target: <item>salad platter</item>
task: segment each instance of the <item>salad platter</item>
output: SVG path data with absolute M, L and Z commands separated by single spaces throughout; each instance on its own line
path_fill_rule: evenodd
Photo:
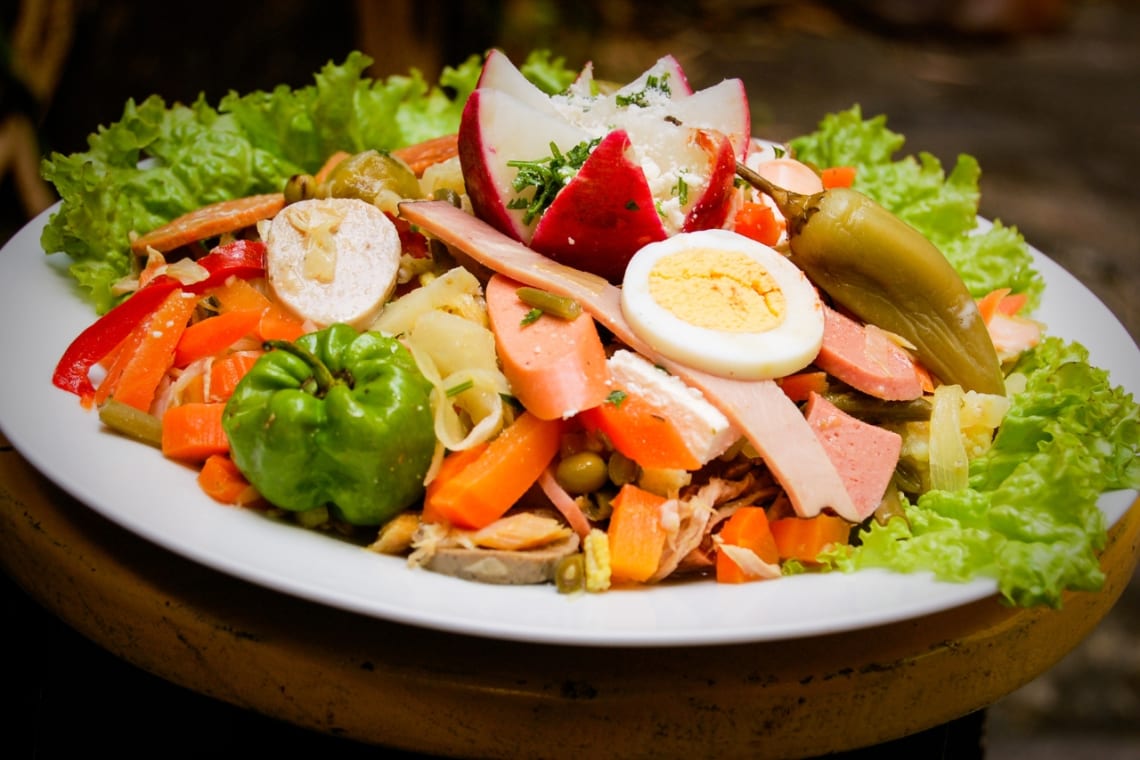
M 292 152 L 272 139 L 246 146 L 261 156 L 252 164 L 271 178 L 228 177 L 234 185 L 220 203 L 230 213 L 236 203 L 270 204 L 255 231 L 252 217 L 237 228 L 186 238 L 180 222 L 215 208 L 208 191 L 195 201 L 187 199 L 214 179 L 194 177 L 195 159 L 159 140 L 153 148 L 160 155 L 140 165 L 136 153 L 95 156 L 105 131 L 92 138 L 92 154 L 52 157 L 44 171 L 63 190 L 64 201 L 26 225 L 0 253 L 0 316 L 22 329 L 10 329 L 0 336 L 0 349 L 10 359 L 0 380 L 0 428 L 21 456 L 69 494 L 121 527 L 199 564 L 264 587 L 326 606 L 412 626 L 487 638 L 573 646 L 703 646 L 832 635 L 945 611 L 998 593 L 1020 604 L 1057 604 L 1063 589 L 1095 590 L 1100 574 L 1094 553 L 1104 526 L 1115 525 L 1136 500 L 1135 408 L 1130 398 L 1140 393 L 1140 350 L 1111 312 L 1078 281 L 1013 231 L 975 218 L 977 166 L 964 158 L 946 177 L 934 161 L 859 164 L 868 157 L 889 155 L 899 144 L 878 120 L 863 121 L 857 111 L 827 118 L 841 139 L 807 138 L 800 146 L 810 156 L 812 145 L 873 146 L 862 156 L 820 154 L 810 160 L 834 173 L 829 181 L 849 184 L 822 185 L 816 169 L 783 155 L 783 147 L 751 138 L 743 86 L 737 79 L 694 93 L 674 59 L 667 57 L 625 88 L 606 96 L 603 116 L 592 123 L 591 110 L 600 104 L 588 66 L 572 80 L 567 102 L 542 93 L 514 66 L 495 53 L 489 55 L 478 86 L 470 79 L 455 103 L 426 107 L 424 113 L 447 114 L 441 125 L 421 114 L 403 122 L 423 126 L 424 132 L 407 134 L 395 140 L 422 152 L 444 151 L 445 158 L 434 157 L 424 165 L 451 166 L 437 177 L 461 167 L 459 191 L 449 188 L 452 202 L 391 203 L 389 178 L 380 183 L 378 193 L 365 198 L 358 183 L 366 164 L 408 178 L 410 167 L 391 168 L 402 161 L 372 150 L 353 155 L 339 149 L 339 164 L 330 164 L 328 179 L 308 183 L 292 161 L 316 168 L 345 139 L 338 122 L 323 145 L 302 134 L 306 157 L 295 146 Z M 674 512 L 652 505 L 653 525 L 665 526 L 671 513 L 674 535 L 688 531 L 684 550 L 670 549 L 675 558 L 649 560 L 648 573 L 610 587 L 609 574 L 620 569 L 609 553 L 620 537 L 619 521 L 608 516 L 588 517 L 582 505 L 600 498 L 601 483 L 579 492 L 586 501 L 575 501 L 557 484 L 551 463 L 560 444 L 563 460 L 577 452 L 595 455 L 599 450 L 618 462 L 614 434 L 626 431 L 609 424 L 597 437 L 598 409 L 612 403 L 616 408 L 627 399 L 625 389 L 605 395 L 597 390 L 610 382 L 579 375 L 583 387 L 589 379 L 592 398 L 571 409 L 562 402 L 575 396 L 574 382 L 564 396 L 524 393 L 542 387 L 513 369 L 509 385 L 477 389 L 501 418 L 490 415 L 491 428 L 475 418 L 440 424 L 438 410 L 451 410 L 471 387 L 470 379 L 451 386 L 439 374 L 433 381 L 418 372 L 435 360 L 414 343 L 411 326 L 419 322 L 385 322 L 391 329 L 376 326 L 393 314 L 405 315 L 402 305 L 429 301 L 393 296 L 398 260 L 400 269 L 427 264 L 439 267 L 402 292 L 417 296 L 456 280 L 456 271 L 476 281 L 450 258 L 457 251 L 498 274 L 490 278 L 485 272 L 485 305 L 495 334 L 488 355 L 506 371 L 510 339 L 529 346 L 533 336 L 576 320 L 544 316 L 544 309 L 585 308 L 629 348 L 704 390 L 734 424 L 716 422 L 717 443 L 706 435 L 696 444 L 699 461 L 688 443 L 682 445 L 693 465 L 649 464 L 659 453 L 643 444 L 634 463 L 642 475 L 677 478 L 679 473 L 703 471 L 708 481 L 682 498 L 676 489 L 669 498 L 630 487 L 645 504 L 672 503 Z M 946 457 L 938 460 L 939 471 L 917 476 L 919 481 L 940 478 L 938 488 L 921 482 L 906 491 L 932 497 L 933 506 L 920 499 L 906 522 L 895 521 L 886 512 L 882 520 L 870 519 L 888 500 L 883 492 L 895 474 L 894 458 L 871 469 L 865 449 L 853 472 L 850 462 L 843 473 L 803 423 L 813 404 L 825 408 L 824 389 L 804 393 L 804 415 L 772 380 L 784 380 L 813 362 L 846 385 L 850 370 L 826 367 L 822 350 L 825 311 L 817 287 L 850 312 L 859 306 L 847 304 L 825 284 L 828 266 L 811 270 L 811 246 L 832 256 L 834 240 L 820 247 L 823 220 L 813 225 L 812 219 L 827 219 L 825 204 L 854 203 L 883 224 L 874 231 L 893 274 L 870 286 L 890 295 L 877 301 L 873 296 L 862 301 L 917 304 L 914 308 L 956 326 L 930 344 L 924 332 L 907 333 L 919 321 L 906 318 L 884 331 L 895 339 L 884 340 L 875 319 L 864 317 L 865 327 L 854 326 L 870 362 L 902 355 L 903 375 L 911 395 L 878 395 L 879 400 L 922 399 L 924 381 L 937 406 L 936 385 L 1000 399 L 1008 384 L 985 325 L 980 321 L 980 294 L 969 292 L 945 259 L 922 234 L 946 234 L 940 243 L 979 260 L 963 266 L 993 271 L 991 256 L 998 261 L 999 278 L 973 287 L 997 297 L 989 301 L 990 319 L 999 311 L 1033 336 L 1005 360 L 1022 352 L 1031 357 L 1018 377 L 1028 388 L 1008 395 L 1054 405 L 1043 413 L 1034 412 L 1030 400 L 1019 408 L 1010 432 L 978 471 L 966 473 L 964 450 L 952 474 L 945 473 Z M 263 356 L 228 396 L 212 404 L 213 410 L 224 408 L 227 443 L 220 456 L 229 458 L 277 511 L 219 503 L 202 486 L 200 461 L 184 463 L 166 451 L 165 434 L 160 448 L 145 446 L 101 424 L 102 417 L 88 402 L 100 399 L 86 372 L 114 349 L 130 361 L 130 347 L 162 341 L 163 329 L 147 326 L 152 316 L 129 330 L 135 342 L 109 337 L 105 327 L 98 352 L 84 341 L 94 317 L 90 297 L 108 309 L 118 286 L 131 280 L 115 268 L 128 260 L 127 253 L 116 263 L 110 255 L 135 227 L 119 228 L 134 213 L 136 225 L 153 231 L 129 241 L 135 255 L 147 257 L 147 271 L 133 279 L 136 292 L 147 295 L 124 304 L 154 303 L 157 294 L 193 324 L 214 322 L 211 318 L 233 296 L 233 278 L 202 281 L 222 272 L 249 271 L 251 279 L 268 275 L 268 283 L 261 283 L 292 316 L 279 323 L 314 331 L 292 340 L 270 340 L 257 322 L 258 345 Z M 400 426 L 405 448 L 393 453 L 390 432 L 381 437 L 386 448 L 365 467 L 376 468 L 378 462 L 414 460 L 419 472 L 404 467 L 399 476 L 350 493 L 306 477 L 310 463 L 332 461 L 334 470 L 352 459 L 349 428 L 341 428 L 341 440 L 283 436 L 274 442 L 261 431 L 286 418 L 285 406 L 268 413 L 270 398 L 277 394 L 273 372 L 308 361 L 311 374 L 297 376 L 298 385 L 331 393 L 329 367 L 341 358 L 328 358 L 334 341 L 354 340 L 358 329 L 377 345 L 374 330 L 400 339 L 383 338 L 391 351 L 408 357 L 408 377 L 418 376 L 423 400 L 401 408 Z M 577 533 L 584 550 L 576 556 L 585 563 L 585 589 L 604 593 L 557 593 L 549 581 L 522 584 L 474 583 L 442 572 L 430 572 L 431 555 L 440 549 L 431 543 L 439 536 L 453 541 L 455 525 L 472 531 L 495 524 L 528 487 L 538 485 L 570 526 L 561 525 L 562 535 Z M 703 502 L 705 489 L 722 494 L 733 487 L 719 464 L 734 460 L 779 481 L 768 509 L 777 521 L 814 518 L 824 506 L 839 514 L 827 518 L 850 529 L 859 522 L 871 526 L 851 553 L 842 552 L 818 565 L 831 543 L 819 544 L 802 559 L 809 566 L 804 573 L 796 555 L 779 550 L 788 572 L 772 582 L 740 582 L 782 574 L 757 544 L 752 549 L 729 540 L 728 529 L 714 534 L 714 505 L 731 524 L 744 504 Z M 689 295 L 630 328 L 641 305 L 661 306 L 647 283 L 675 261 L 694 261 L 712 269 L 697 277 L 714 280 L 733 267 L 761 267 L 762 279 L 774 277 L 776 327 L 763 319 L 747 335 L 774 349 L 791 346 L 778 356 L 767 348 L 737 351 L 729 330 L 716 321 L 686 334 L 691 337 L 669 343 L 669 324 L 695 328 L 709 302 L 698 299 L 698 310 L 668 322 L 693 300 Z M 542 434 L 551 446 L 549 455 L 530 456 L 538 463 L 531 476 L 505 477 L 500 466 L 498 483 L 521 481 L 522 488 L 481 524 L 463 522 L 472 519 L 469 508 L 487 511 L 483 498 L 472 501 L 471 462 L 487 462 L 482 447 L 511 437 Z M 368 223 L 390 231 L 385 245 L 391 270 L 354 312 L 357 289 L 337 290 L 339 263 L 360 255 L 347 241 L 328 245 L 329 236 L 357 223 L 347 220 L 363 208 Z M 780 181 L 759 173 L 797 164 L 801 180 L 785 174 L 786 182 L 801 181 L 805 172 L 810 190 L 795 191 L 802 200 L 820 204 L 809 215 L 795 219 L 795 203 L 775 202 L 786 225 L 769 244 L 745 235 L 744 211 L 768 216 L 763 196 L 781 197 Z M 357 527 L 384 526 L 402 511 L 418 526 L 403 550 L 381 553 L 367 550 L 358 538 L 304 528 L 306 514 L 325 522 L 341 520 Z M 863 187 L 906 187 L 919 198 L 919 218 L 935 219 L 930 233 L 901 227 L 868 195 L 848 190 L 856 171 Z M 309 113 L 323 110 L 308 99 L 367 101 L 374 85 L 356 79 L 366 62 L 354 56 L 343 69 L 330 65 L 323 84 L 339 79 L 342 91 L 303 90 L 288 106 Z M 192 402 L 182 400 L 187 385 L 174 378 L 191 376 L 191 367 L 179 364 L 165 383 L 156 378 L 139 407 L 160 417 L 172 410 L 188 410 Z M 523 284 L 555 283 L 542 305 L 506 316 L 502 306 L 491 307 L 492 292 L 515 303 L 515 286 L 502 284 L 516 278 Z M 430 255 L 410 262 L 404 232 L 391 225 L 397 215 L 412 224 L 408 240 L 424 231 L 428 243 L 447 243 L 448 256 Z M 274 453 L 287 463 L 299 444 L 308 450 L 330 445 L 341 452 L 333 459 L 305 459 L 300 467 L 276 466 L 261 472 L 263 457 Z M 792 409 L 790 427 L 780 427 L 784 432 L 809 431 L 786 449 L 799 452 L 790 457 L 761 431 L 774 417 Z M 129 107 L 116 131 L 136 129 L 141 122 L 170 118 L 160 100 Z M 651 162 L 662 170 L 651 192 L 645 170 L 630 161 L 630 134 L 647 150 L 659 150 Z M 256 110 L 260 101 L 231 101 L 226 107 L 253 132 L 266 125 Z M 596 220 L 626 215 L 635 222 L 623 228 L 622 239 L 599 236 Z M 99 213 L 100 205 L 130 201 L 115 188 L 144 189 L 133 211 Z M 550 146 L 550 159 L 510 161 L 500 148 L 529 142 L 527 156 L 541 155 Z M 415 487 L 393 507 L 390 488 L 376 488 L 400 483 L 429 488 L 420 504 Z M 562 151 L 546 137 L 517 131 L 519 123 L 542 124 L 564 142 Z M 970 423 L 949 422 L 942 412 L 941 438 L 965 439 Z M 165 251 L 203 249 L 168 267 L 154 246 L 171 242 Z M 800 477 L 789 477 L 801 460 L 818 463 L 825 482 L 816 483 L 799 468 Z M 396 199 L 424 198 L 417 174 L 395 194 Z M 250 326 L 221 347 L 227 355 L 251 344 Z M 202 243 L 240 231 L 254 239 L 219 243 L 207 257 Z M 705 559 L 704 573 L 673 573 L 685 558 Z M 155 188 L 183 186 L 172 207 L 155 211 L 170 200 L 154 196 Z M 208 137 L 220 140 L 217 150 L 233 152 L 233 125 Z M 84 198 L 99 161 L 109 185 Z M 857 423 L 855 429 L 875 428 L 875 440 L 902 439 L 889 427 Z M 922 300 L 950 281 L 954 295 L 937 304 Z M 863 242 L 842 253 L 848 265 L 866 270 L 866 257 L 853 254 Z M 683 406 L 686 415 L 696 405 L 682 393 L 657 417 Z M 711 334 L 719 345 L 715 371 L 701 336 Z M 769 246 L 790 245 L 793 260 L 808 271 L 806 275 Z M 567 104 L 584 103 L 580 122 L 566 122 Z M 612 204 L 594 218 L 578 213 L 600 202 Z M 864 470 L 875 469 L 881 484 L 864 488 Z M 987 457 L 993 429 L 998 423 L 981 423 Z M 607 359 L 599 341 L 596 352 L 607 367 L 624 352 L 619 348 Z M 431 407 L 437 411 L 433 436 L 426 386 L 434 384 Z M 1073 424 L 1073 405 L 1090 408 L 1084 420 Z M 1018 305 L 1000 311 L 1012 284 Z M 413 93 L 412 103 L 432 101 L 439 93 Z M 932 377 L 902 349 L 908 348 L 934 371 Z M 712 127 L 696 123 L 711 110 L 719 119 Z M 768 237 L 777 228 L 756 226 L 750 235 Z M 622 548 L 628 552 L 649 533 L 626 539 Z M 914 523 L 914 540 L 898 541 L 898 526 L 909 533 Z M 696 283 L 690 269 L 681 278 L 682 290 Z M 1044 328 L 1050 344 L 1038 350 L 1039 326 Z M 522 176 L 535 186 L 533 195 L 522 195 Z M 44 250 L 68 250 L 80 264 Z M 1016 315 L 1026 302 L 1031 308 L 1031 321 Z M 534 521 L 558 519 L 522 509 Z M 458 122 L 458 150 L 447 134 Z M 242 162 L 212 162 L 225 170 L 244 165 Z M 760 382 L 767 402 L 752 402 Z M 114 394 L 115 385 L 109 378 L 98 390 Z M 450 435 L 465 424 L 474 424 L 468 435 Z M 881 320 L 893 319 L 890 313 L 902 307 L 878 310 Z M 372 429 L 367 438 L 356 439 L 364 447 L 377 440 Z M 285 193 L 268 192 L 286 176 Z M 621 488 L 614 509 L 631 479 L 612 482 Z M 665 495 L 677 480 L 657 481 Z M 746 390 L 748 402 L 724 401 Z M 756 445 L 728 450 L 733 439 Z M 620 302 L 626 318 L 605 309 Z M 942 561 L 943 555 L 962 556 L 959 565 Z M 427 545 L 427 563 L 412 561 Z M 610 119 L 625 119 L 623 128 L 611 130 Z M 644 117 L 663 107 L 668 118 Z M 362 281 L 361 270 L 372 277 L 374 269 L 357 270 L 354 282 Z M 901 392 L 877 387 L 869 395 Z M 107 371 L 117 379 L 120 359 Z M 590 587 L 604 569 L 604 585 Z M 731 312 L 751 317 L 751 306 Z M 438 317 L 444 306 L 432 306 L 427 310 Z M 915 434 L 921 441 L 935 436 L 933 432 Z M 731 409 L 753 410 L 733 418 Z M 656 567 L 663 574 L 645 583 Z M 522 332 L 542 317 L 541 327 Z M 556 173 L 566 185 L 550 184 Z M 613 195 L 614 185 L 631 195 Z M 474 206 L 473 214 L 464 213 L 463 203 Z M 297 265 L 299 275 L 280 268 Z M 935 469 L 935 454 L 929 454 L 931 472 Z M 558 294 L 563 283 L 572 295 Z M 101 318 L 96 327 L 117 321 Z M 433 446 L 437 457 L 428 471 Z M 464 548 L 464 544 L 445 544 L 445 548 Z M 739 485 L 755 475 L 739 476 Z M 604 257 L 621 248 L 618 258 Z M 274 97 L 294 97 L 281 90 Z M 718 583 L 710 576 L 715 563 Z M 624 288 L 612 285 L 625 277 Z
M 146 539 L 192 560 L 267 588 L 369 616 L 451 632 L 530 642 L 588 646 L 679 646 L 766 641 L 842 632 L 947 610 L 997 593 L 995 581 L 983 578 L 966 583 L 939 582 L 925 574 L 903 574 L 874 570 L 789 577 L 776 582 L 730 586 L 695 581 L 568 598 L 545 587 L 505 587 L 477 584 L 423 571 L 410 571 L 401 558 L 384 557 L 297 527 L 271 521 L 256 513 L 214 503 L 194 485 L 195 471 L 164 459 L 159 452 L 107 431 L 68 394 L 53 386 L 49 379 L 63 349 L 91 320 L 90 307 L 77 298 L 65 271 L 41 251 L 40 234 L 50 210 L 20 231 L 0 253 L 0 317 L 9 325 L 31 325 L 33 329 L 9 329 L 0 334 L 0 353 L 9 358 L 0 385 L 0 429 L 33 466 L 90 508 Z M 1127 388 L 1140 391 L 1140 353 L 1126 330 L 1087 288 L 1041 253 L 1033 254 L 1048 284 L 1037 316 L 1047 324 L 1063 324 L 1065 336 L 1084 342 L 1093 360 Z M 1100 497 L 1109 526 L 1116 522 L 1136 499 L 1135 491 L 1118 491 Z

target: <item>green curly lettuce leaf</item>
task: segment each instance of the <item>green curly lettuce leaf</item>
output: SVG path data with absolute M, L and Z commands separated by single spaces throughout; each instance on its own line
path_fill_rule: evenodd
M 1064 590 L 1099 590 L 1104 580 L 1097 556 L 1105 541 L 1104 515 L 1096 503 L 1102 491 L 1140 488 L 1140 407 L 1129 393 L 1112 385 L 1106 372 L 1090 365 L 1085 347 L 1051 336 L 1023 356 L 1012 372 L 1025 377 L 1025 388 L 1011 398 L 1012 405 L 989 450 L 970 463 L 970 489 L 959 492 L 931 491 L 906 507 L 907 520 L 893 520 L 886 526 L 874 524 L 860 534 L 860 545 L 849 554 L 837 553 L 831 559 L 842 569 L 881 567 L 903 572 L 929 571 L 942 580 L 961 581 L 980 576 L 996 578 L 1002 597 L 1012 604 L 1060 606 Z
M 480 56 L 473 56 L 458 67 L 444 69 L 437 86 L 430 86 L 418 72 L 373 80 L 364 75 L 372 59 L 355 51 L 342 64 L 329 63 L 315 75 L 313 84 L 295 89 L 282 85 L 268 92 L 228 93 L 214 108 L 200 96 L 192 105 L 166 104 L 158 95 L 126 105 L 121 119 L 89 136 L 87 151 L 66 155 L 54 153 L 42 162 L 42 175 L 56 187 L 62 202 L 42 232 L 41 245 L 48 254 L 62 252 L 71 257 L 70 273 L 100 314 L 115 304 L 112 285 L 131 271 L 130 232 L 146 231 L 207 203 L 257 193 L 279 191 L 293 173 L 314 171 L 336 150 L 355 152 L 371 148 L 387 150 L 456 131 L 465 99 L 476 85 L 481 68 Z
M 1038 304 L 1044 284 L 1033 264 L 1028 245 L 1016 229 L 996 223 L 989 229 L 979 227 L 978 218 L 980 168 L 975 158 L 961 154 L 948 175 L 937 158 L 927 152 L 896 158 L 905 143 L 903 137 L 887 128 L 885 115 L 864 119 L 859 106 L 823 117 L 816 131 L 790 141 L 797 158 L 818 167 L 857 166 L 854 186 L 927 236 L 956 268 L 972 295 L 978 298 L 999 287 L 1027 295 L 1029 309 Z

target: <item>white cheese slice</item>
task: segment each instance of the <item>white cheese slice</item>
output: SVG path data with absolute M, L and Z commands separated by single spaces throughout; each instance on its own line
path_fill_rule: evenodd
M 614 385 L 643 397 L 652 405 L 667 414 L 677 428 L 690 452 L 703 464 L 720 455 L 739 439 L 741 434 L 718 409 L 708 402 L 700 391 L 687 385 L 677 377 L 670 374 L 636 353 L 622 349 L 614 352 L 607 362 Z

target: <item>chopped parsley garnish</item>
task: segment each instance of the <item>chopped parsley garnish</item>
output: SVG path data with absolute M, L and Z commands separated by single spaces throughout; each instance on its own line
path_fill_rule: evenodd
M 687 204 L 688 198 L 688 186 L 682 173 L 678 178 L 676 185 L 672 190 L 672 194 L 677 197 L 681 206 L 683 207 Z
M 519 193 L 529 187 L 536 188 L 533 197 L 529 200 L 520 196 L 508 201 L 507 208 L 525 210 L 522 222 L 527 225 L 548 208 L 562 188 L 575 176 L 601 139 L 583 141 L 564 154 L 554 142 L 550 143 L 552 154 L 547 158 L 532 160 L 511 160 L 506 164 L 519 170 L 511 185 L 514 190 Z
M 640 91 L 626 95 L 617 95 L 614 102 L 620 107 L 636 106 L 644 108 L 649 106 L 649 93 L 654 92 L 659 92 L 669 96 L 671 92 L 668 82 L 668 73 L 660 77 L 654 76 L 647 77 L 645 87 Z
M 609 393 L 606 399 L 606 403 L 612 404 L 613 406 L 618 407 L 623 403 L 627 396 L 625 391 L 618 389 Z
M 526 313 L 520 321 L 521 326 L 527 326 L 537 321 L 544 313 L 542 309 L 536 308 L 532 308 Z

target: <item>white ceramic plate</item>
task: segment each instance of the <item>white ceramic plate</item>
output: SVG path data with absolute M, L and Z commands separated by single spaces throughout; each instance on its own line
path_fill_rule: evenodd
M 197 488 L 194 471 L 165 459 L 155 450 L 103 431 L 95 413 L 82 410 L 76 397 L 52 386 L 51 377 L 57 361 L 71 340 L 95 318 L 90 306 L 75 295 L 62 253 L 46 257 L 38 243 L 46 213 L 22 229 L 0 252 L 0 427 L 25 458 L 74 497 L 129 530 L 169 550 L 236 577 L 309 600 L 387 620 L 465 634 L 523 641 L 588 646 L 682 646 L 762 641 L 840 632 L 906 619 L 951 608 L 995 593 L 997 585 L 987 579 L 963 584 L 939 583 L 926 576 L 872 571 L 786 578 L 775 582 L 729 586 L 703 581 L 575 597 L 560 596 L 550 587 L 502 587 L 476 584 L 408 568 L 401 559 L 379 556 L 362 548 L 211 501 Z M 1046 257 L 1034 253 L 1049 286 L 1037 317 L 1089 348 L 1094 363 L 1109 370 L 1114 383 L 1140 393 L 1140 351 L 1122 326 L 1086 288 Z M 1134 501 L 1136 492 L 1116 492 L 1100 500 L 1111 525 Z

